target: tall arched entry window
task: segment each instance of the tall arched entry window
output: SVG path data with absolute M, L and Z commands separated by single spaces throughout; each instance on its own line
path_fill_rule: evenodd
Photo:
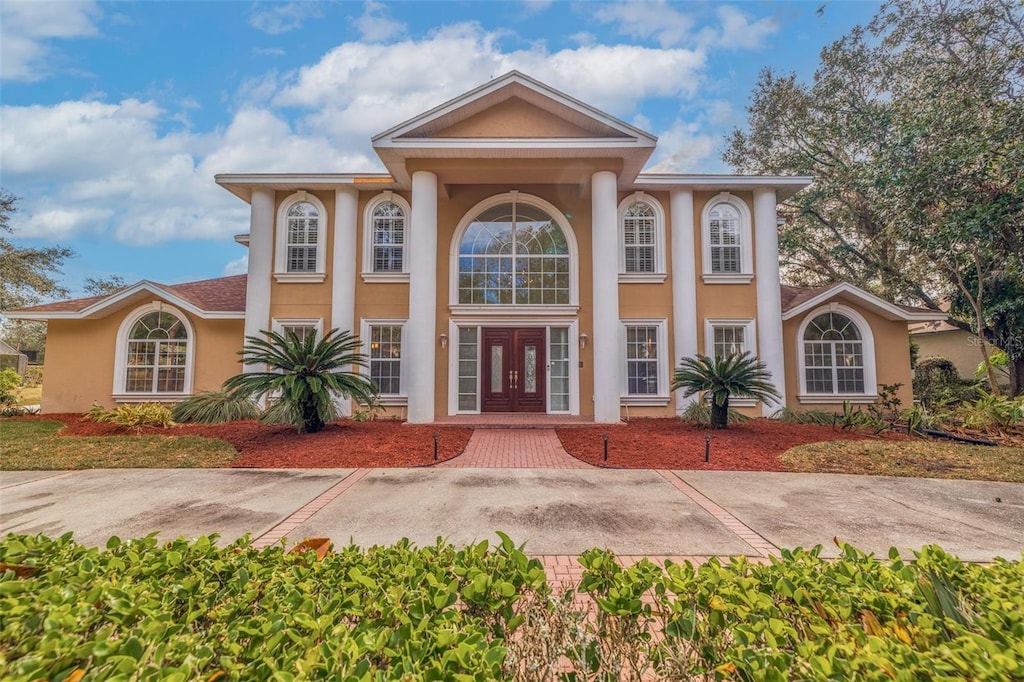
M 503 201 L 482 210 L 473 217 L 462 232 L 457 251 L 457 303 L 469 305 L 568 305 L 572 301 L 571 250 L 567 236 L 552 213 L 544 207 L 518 199 L 513 195 L 509 201 Z

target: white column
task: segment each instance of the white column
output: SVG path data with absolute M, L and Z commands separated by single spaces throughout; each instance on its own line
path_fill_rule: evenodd
M 694 229 L 693 193 L 691 188 L 671 190 L 671 245 L 674 355 L 671 359 L 670 372 L 674 371 L 682 358 L 695 356 L 698 351 L 698 330 L 702 325 L 697 315 L 696 286 L 698 271 L 695 248 Z M 676 412 L 680 413 L 690 404 L 697 400 L 697 394 L 684 398 L 682 390 L 675 393 Z
M 358 202 L 358 192 L 352 185 L 336 188 L 335 194 L 333 249 L 333 264 L 331 273 L 332 299 L 330 327 L 358 334 L 358 329 L 355 319 L 355 297 Z M 351 414 L 351 399 L 343 399 L 337 405 L 343 417 Z
M 409 315 L 403 339 L 403 361 L 408 379 L 408 422 L 413 423 L 431 423 L 434 417 L 436 323 L 437 207 L 437 176 L 429 171 L 417 171 L 412 174 L 412 197 L 407 253 L 410 274 Z
M 771 374 L 773 384 L 782 397 L 781 404 L 763 404 L 762 412 L 765 417 L 785 405 L 785 370 L 779 265 L 777 221 L 777 202 L 775 189 L 754 189 L 755 267 L 757 295 L 758 336 L 759 356 Z
M 592 336 L 594 387 L 594 420 L 600 423 L 617 423 L 620 419 L 621 376 L 625 362 L 619 345 L 618 277 L 619 257 L 617 219 L 617 178 L 614 172 L 600 171 L 592 175 L 593 305 L 593 332 Z
M 262 338 L 260 331 L 270 329 L 270 292 L 272 277 L 274 238 L 275 193 L 271 188 L 253 187 L 250 202 L 251 210 L 244 332 L 245 336 L 254 336 Z M 262 367 L 255 365 L 245 365 L 242 372 L 262 371 Z

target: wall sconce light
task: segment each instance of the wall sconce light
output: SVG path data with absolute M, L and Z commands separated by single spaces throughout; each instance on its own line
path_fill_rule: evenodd
M 586 348 L 588 337 L 586 333 L 582 333 L 579 337 L 579 345 L 581 350 Z
M 447 347 L 448 339 L 447 334 L 443 333 L 439 335 L 439 341 L 442 348 L 442 349 L 446 349 Z

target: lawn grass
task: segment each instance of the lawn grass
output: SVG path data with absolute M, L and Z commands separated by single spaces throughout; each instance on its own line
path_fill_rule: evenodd
M 862 441 L 834 441 L 802 445 L 791 448 L 780 456 L 790 471 L 801 472 L 834 473 L 1018 482 L 1024 482 L 1024 448 L 975 446 L 935 440 L 883 441 L 866 440 Z
M 41 403 L 42 393 L 42 385 L 40 384 L 35 386 L 19 388 L 18 391 L 18 406 L 31 405 L 38 405 Z
M 237 458 L 238 452 L 226 441 L 194 436 L 142 436 L 64 437 L 56 435 L 64 424 L 49 420 L 0 420 L 0 470 L 64 470 L 98 468 L 205 468 L 226 466 Z

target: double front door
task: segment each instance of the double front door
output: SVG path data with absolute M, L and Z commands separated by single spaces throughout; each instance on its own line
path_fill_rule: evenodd
M 482 328 L 481 412 L 546 412 L 546 328 Z

